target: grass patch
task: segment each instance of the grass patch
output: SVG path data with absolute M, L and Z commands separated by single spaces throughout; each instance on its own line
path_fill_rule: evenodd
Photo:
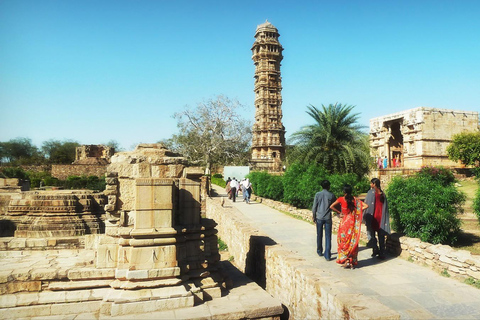
M 443 269 L 443 270 L 440 274 L 443 276 L 449 278 L 447 277 L 451 277 L 452 276 L 448 273 L 447 269 Z
M 219 251 L 227 251 L 228 249 L 228 247 L 226 243 L 219 238 L 218 239 L 218 247 Z
M 476 287 L 478 289 L 480 289 L 480 280 L 477 280 L 471 277 L 467 278 L 464 282 L 469 285 Z

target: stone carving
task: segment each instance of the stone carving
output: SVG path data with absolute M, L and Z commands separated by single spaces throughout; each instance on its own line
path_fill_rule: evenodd
M 281 121 L 282 117 L 281 77 L 280 66 L 283 58 L 282 54 L 283 48 L 278 40 L 279 34 L 277 29 L 267 21 L 257 27 L 255 35 L 255 41 L 252 48 L 252 56 L 255 66 L 255 123 L 252 129 L 252 153 L 251 164 L 254 169 L 261 170 L 266 170 L 272 172 L 282 172 L 282 163 L 285 153 L 285 129 Z
M 161 291 L 176 292 L 176 301 L 185 307 L 220 296 L 223 279 L 218 271 L 217 263 L 220 259 L 217 246 L 216 224 L 213 220 L 201 218 L 202 205 L 203 200 L 201 190 L 205 185 L 202 168 L 186 168 L 186 160 L 179 155 L 171 152 L 160 144 L 138 145 L 134 152 L 122 152 L 114 155 L 106 173 L 108 204 L 104 207 L 107 213 L 106 235 L 98 246 L 96 264 L 97 268 L 115 268 L 115 279 L 110 286 L 118 291 L 118 295 L 111 299 L 115 303 L 121 303 L 126 296 L 132 296 L 127 290 L 144 290 L 134 295 L 141 299 L 143 295 L 151 296 L 157 294 Z M 167 303 L 164 308 L 169 308 Z
M 103 232 L 104 226 L 102 219 L 105 198 L 103 194 L 97 192 L 76 190 L 74 191 L 31 191 L 22 193 L 11 199 L 10 199 L 6 214 L 1 219 L 11 221 L 15 224 L 16 228 L 14 236 L 20 238 L 68 237 L 75 236 L 82 236 L 86 234 L 97 234 Z

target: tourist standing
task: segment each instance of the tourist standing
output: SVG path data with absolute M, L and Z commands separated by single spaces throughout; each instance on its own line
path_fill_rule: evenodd
M 331 261 L 331 244 L 332 224 L 331 205 L 336 199 L 335 195 L 330 190 L 330 182 L 324 179 L 321 183 L 322 191 L 316 193 L 314 199 L 312 210 L 313 216 L 313 220 L 316 225 L 316 229 L 317 235 L 316 239 L 317 243 L 317 254 L 324 257 L 327 261 Z M 325 251 L 323 251 L 323 232 L 325 232 Z
M 357 266 L 358 247 L 362 217 L 362 211 L 368 207 L 368 205 L 352 196 L 352 187 L 346 184 L 343 191 L 345 196 L 338 199 L 329 207 L 334 211 L 340 214 L 341 221 L 337 235 L 338 251 L 338 256 L 336 262 L 345 268 L 349 268 L 353 269 L 356 264 Z M 335 207 L 340 203 L 341 210 Z
M 388 159 L 386 155 L 385 158 L 383 160 L 383 169 L 386 169 L 388 166 Z
M 231 187 L 230 185 L 231 179 L 229 176 L 226 182 L 225 192 L 226 190 L 228 197 L 228 199 L 231 199 Z
M 368 192 L 365 201 L 369 207 L 364 212 L 364 221 L 366 226 L 368 242 L 367 247 L 373 248 L 372 257 L 377 256 L 381 259 L 384 259 L 386 244 L 385 246 L 386 236 L 391 233 L 389 218 L 388 205 L 386 197 L 380 186 L 380 180 L 374 177 L 371 181 L 371 188 Z
M 237 189 L 239 185 L 238 184 L 235 177 L 234 177 L 230 183 L 232 199 L 233 202 L 236 202 Z
M 383 164 L 382 164 L 383 162 L 381 157 L 378 157 L 377 163 L 378 169 L 382 169 L 383 168 Z

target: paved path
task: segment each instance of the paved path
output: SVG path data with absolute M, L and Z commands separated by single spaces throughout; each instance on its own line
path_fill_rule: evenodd
M 384 261 L 371 257 L 371 249 L 360 247 L 358 267 L 352 270 L 342 268 L 333 260 L 328 262 L 316 254 L 316 233 L 314 225 L 291 217 L 267 206 L 254 202 L 246 205 L 239 196 L 236 203 L 226 199 L 226 205 L 235 207 L 261 232 L 267 235 L 285 248 L 299 255 L 312 265 L 330 273 L 335 277 L 340 277 L 348 286 L 342 289 L 349 293 L 358 293 L 375 298 L 388 307 L 398 312 L 403 319 L 480 319 L 480 290 L 457 280 L 444 277 L 428 268 L 407 261 L 399 257 L 388 257 Z M 332 237 L 332 259 L 337 257 L 336 233 Z M 219 195 L 227 196 L 222 188 L 213 186 Z

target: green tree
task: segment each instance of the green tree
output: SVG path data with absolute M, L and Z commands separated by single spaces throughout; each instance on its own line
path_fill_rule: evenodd
M 181 153 L 191 161 L 199 164 L 205 166 L 208 175 L 213 164 L 243 164 L 248 157 L 249 147 L 251 139 L 251 127 L 249 122 L 242 118 L 237 111 L 243 107 L 239 102 L 220 95 L 215 98 L 197 104 L 197 108 L 190 108 L 187 106 L 185 110 L 174 114 L 174 118 L 178 120 L 177 125 L 180 133 L 172 136 L 172 138 L 165 143 L 175 151 Z
M 64 141 L 52 140 L 47 141 L 42 144 L 42 150 L 49 163 L 54 164 L 70 164 L 75 161 L 76 149 L 80 145 L 78 142 L 69 140 Z
M 17 139 L 12 139 L 6 142 L 0 142 L 0 162 L 4 163 L 8 163 L 12 165 L 32 164 L 42 162 L 43 160 L 41 154 L 36 146 L 32 144 L 31 139 L 27 138 L 15 138 Z
M 289 155 L 289 162 L 314 163 L 321 164 L 331 173 L 355 173 L 359 175 L 364 175 L 369 171 L 370 163 L 368 136 L 360 130 L 365 127 L 357 124 L 359 114 L 352 114 L 353 106 L 344 105 L 337 103 L 326 106 L 322 105 L 321 110 L 312 105 L 308 106 L 308 114 L 314 119 L 315 123 L 303 127 L 292 135 L 291 142 L 295 144 L 295 147 Z
M 465 165 L 474 165 L 478 167 L 480 164 L 480 134 L 479 130 L 474 132 L 464 132 L 453 136 L 452 141 L 447 148 L 447 154 L 449 158 L 454 161 L 461 161 Z

